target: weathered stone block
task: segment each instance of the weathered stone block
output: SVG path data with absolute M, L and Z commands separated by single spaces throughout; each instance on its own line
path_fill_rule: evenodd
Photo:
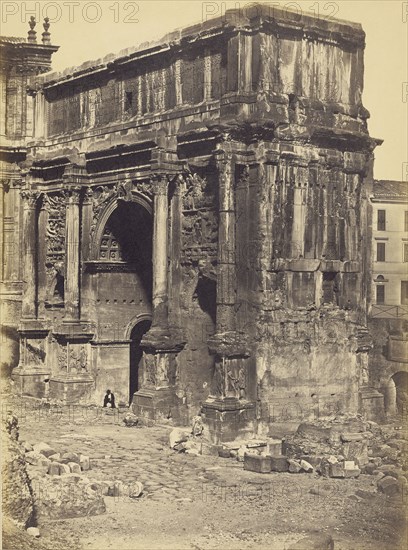
M 74 462 L 79 464 L 80 460 L 79 454 L 71 452 L 66 452 L 61 455 L 61 462 L 66 464 L 69 462 Z
M 347 478 L 355 478 L 359 476 L 361 472 L 360 470 L 354 462 L 355 461 L 345 461 L 344 464 L 344 477 Z
M 79 456 L 79 463 L 82 471 L 87 471 L 91 468 L 89 456 L 80 454 L 82 455 Z
M 33 445 L 33 451 L 37 453 L 39 453 L 47 457 L 56 453 L 57 452 L 53 449 L 47 444 L 43 442 L 40 442 L 40 443 Z
M 291 473 L 297 473 L 301 472 L 302 468 L 301 463 L 293 459 L 288 459 L 288 462 L 289 466 L 288 471 Z
M 330 534 L 320 533 L 316 533 L 303 538 L 294 545 L 290 546 L 288 550 L 334 550 L 334 543 L 333 539 Z
M 287 472 L 289 469 L 289 465 L 288 460 L 285 456 L 281 455 L 283 456 L 276 456 L 270 457 L 271 459 L 271 471 L 280 472 Z
M 341 461 L 340 463 L 331 464 L 329 467 L 329 476 L 335 478 L 343 478 L 345 477 L 344 470 L 344 465 Z
M 218 454 L 219 457 L 224 458 L 229 458 L 231 457 L 231 453 L 230 449 L 229 449 L 221 448 L 223 449 L 219 449 Z
M 68 466 L 71 473 L 76 473 L 80 474 L 81 473 L 81 469 L 80 465 L 75 462 L 68 462 L 67 466 Z
M 301 460 L 300 465 L 303 470 L 307 473 L 312 473 L 314 470 L 313 466 L 308 462 L 305 460 Z
M 48 458 L 52 461 L 61 462 L 61 455 L 60 453 L 56 453 L 54 454 L 49 456 Z
M 250 471 L 261 473 L 271 473 L 271 457 L 269 456 L 258 455 L 246 453 L 244 457 L 244 469 Z
M 61 463 L 59 464 L 60 470 L 60 475 L 65 474 L 67 474 L 71 473 L 71 470 L 68 464 Z
M 48 472 L 49 475 L 58 476 L 60 475 L 60 468 L 61 464 L 57 462 L 53 462 L 49 465 Z
M 271 439 L 267 441 L 266 452 L 268 454 L 271 456 L 281 456 L 283 455 L 282 440 L 272 439 Z
M 400 493 L 400 486 L 399 482 L 395 478 L 390 476 L 386 476 L 381 479 L 377 482 L 377 487 L 379 492 L 383 493 L 388 496 L 393 496 Z

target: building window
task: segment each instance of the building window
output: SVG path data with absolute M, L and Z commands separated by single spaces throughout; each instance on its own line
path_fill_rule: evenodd
M 377 213 L 377 230 L 380 231 L 385 231 L 386 229 L 386 211 L 384 210 L 378 210 Z
M 376 303 L 379 304 L 384 304 L 385 302 L 385 285 L 377 285 L 376 288 Z
M 408 211 L 405 211 L 404 216 L 404 231 L 407 232 L 408 232 Z
M 403 246 L 403 262 L 406 263 L 408 262 L 408 243 L 404 243 Z
M 401 305 L 408 305 L 408 281 L 401 281 Z
M 377 243 L 377 261 L 380 262 L 385 262 L 385 243 Z

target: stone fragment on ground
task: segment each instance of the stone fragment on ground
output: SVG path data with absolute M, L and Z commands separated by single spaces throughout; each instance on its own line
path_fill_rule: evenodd
M 190 431 L 185 429 L 179 428 L 175 428 L 170 432 L 169 437 L 169 448 L 174 449 L 178 444 L 186 442 L 188 440 L 190 433 Z
M 289 465 L 287 457 L 283 455 L 279 456 L 272 456 L 271 459 L 271 471 L 278 472 L 287 472 L 289 469 Z
M 38 528 L 36 527 L 28 527 L 26 531 L 29 535 L 35 538 L 39 538 L 40 536 L 40 532 Z
M 80 463 L 80 455 L 76 454 L 78 453 L 68 452 L 66 452 L 61 455 L 61 459 L 60 462 L 67 464 L 70 462 Z
M 56 476 L 45 476 L 33 482 L 34 498 L 38 519 L 61 519 L 88 516 L 101 514 L 106 511 L 105 503 L 101 494 L 97 490 L 93 489 L 90 480 L 84 476 L 70 473 Z
M 90 460 L 89 456 L 81 454 L 80 456 L 79 454 L 79 464 L 82 471 L 86 471 L 90 470 Z
M 330 464 L 329 469 L 329 477 L 336 478 L 343 478 L 345 477 L 344 468 L 344 463 L 342 462 L 338 462 L 334 464 Z
M 61 454 L 59 453 L 55 453 L 55 454 L 48 456 L 49 460 L 59 462 L 61 461 Z
M 140 419 L 134 414 L 130 412 L 128 412 L 123 419 L 123 423 L 124 423 L 126 427 L 141 427 Z
M 398 480 L 391 476 L 385 476 L 377 482 L 378 491 L 388 496 L 393 496 L 399 494 L 401 490 Z
M 357 465 L 356 465 L 354 461 L 344 461 L 344 477 L 347 478 L 355 478 L 359 476 L 361 472 Z
M 271 473 L 271 463 L 272 457 L 263 455 L 249 453 L 245 453 L 244 458 L 244 469 L 250 471 L 261 473 Z
M 144 488 L 142 483 L 140 482 L 133 482 L 129 489 L 129 497 L 133 499 L 138 498 L 142 495 Z
M 290 473 L 299 473 L 303 470 L 302 469 L 301 463 L 293 459 L 288 459 L 289 467 L 288 469 Z
M 290 546 L 288 550 L 334 550 L 334 542 L 332 536 L 328 534 L 322 533 L 313 533 L 308 536 L 301 539 L 295 544 Z
M 300 463 L 300 465 L 303 471 L 304 471 L 307 473 L 312 473 L 314 472 L 314 468 L 313 467 L 309 462 L 305 460 L 301 460 Z
M 68 466 L 71 473 L 76 473 L 80 474 L 81 472 L 81 468 L 79 464 L 75 462 L 68 462 L 67 465 Z
M 52 455 L 56 454 L 56 451 L 46 443 L 42 442 L 38 443 L 33 445 L 33 451 L 37 453 L 39 453 L 47 457 L 47 458 Z

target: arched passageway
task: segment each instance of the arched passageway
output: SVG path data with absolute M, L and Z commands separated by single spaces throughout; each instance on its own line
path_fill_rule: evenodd
M 390 378 L 384 392 L 384 404 L 387 415 L 393 415 L 397 414 L 403 416 L 407 415 L 408 411 L 408 372 L 400 371 L 391 376 Z
M 142 385 L 143 375 L 143 351 L 140 345 L 143 336 L 149 329 L 151 325 L 151 320 L 144 319 L 137 323 L 133 328 L 130 335 L 130 358 L 129 365 L 130 363 L 129 386 L 129 404 L 132 403 L 134 393 L 138 391 Z
M 119 200 L 100 231 L 96 251 L 95 262 L 96 266 L 92 281 L 92 287 L 95 299 L 95 314 L 98 321 L 98 342 L 96 352 L 99 364 L 97 386 L 97 393 L 103 397 L 107 387 L 115 393 L 116 401 L 126 403 L 132 400 L 134 392 L 140 387 L 140 377 L 141 371 L 139 367 L 142 356 L 140 342 L 143 335 L 149 328 L 152 309 L 152 246 L 153 224 L 152 216 L 148 209 L 138 202 Z

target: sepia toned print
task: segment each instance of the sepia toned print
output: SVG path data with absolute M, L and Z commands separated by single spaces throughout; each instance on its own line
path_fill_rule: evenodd
M 371 38 L 362 25 L 362 3 L 374 10 L 376 2 L 356 2 L 355 15 L 348 2 L 231 3 L 227 2 L 9 2 L 2 6 L 1 153 L 1 280 L 3 548 L 11 549 L 242 549 L 391 550 L 406 547 L 408 360 L 408 200 L 406 152 L 387 125 L 373 133 L 366 99 L 365 68 Z M 393 22 L 406 32 L 406 2 L 390 2 Z M 407 85 L 399 81 L 399 97 L 406 106 Z M 385 103 L 372 118 L 392 109 Z M 382 86 L 380 70 L 371 86 Z M 100 47 L 100 59 L 86 55 Z M 106 55 L 104 41 L 117 50 Z M 399 167 L 386 168 L 399 157 Z

